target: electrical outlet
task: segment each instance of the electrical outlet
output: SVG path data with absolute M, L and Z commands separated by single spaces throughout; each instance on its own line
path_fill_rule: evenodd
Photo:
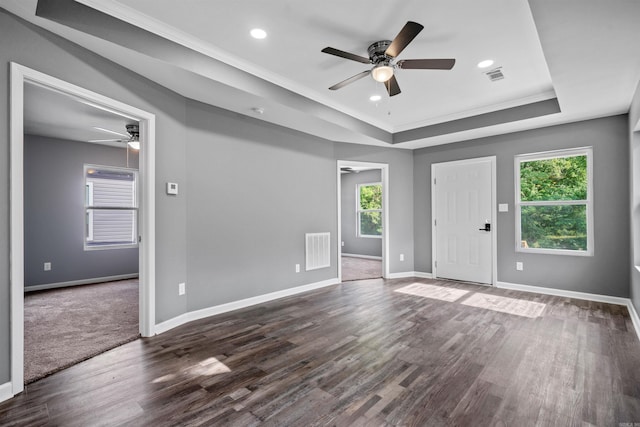
M 400 254 L 399 259 L 401 260 L 399 261 L 404 261 L 405 259 L 404 254 Z
M 523 262 L 516 262 L 516 270 L 519 271 L 523 271 Z
M 45 262 L 44 265 L 44 271 L 50 271 L 52 269 L 52 265 L 51 262 Z
M 178 288 L 179 286 L 179 295 L 185 295 L 186 291 L 186 285 L 183 281 L 183 283 L 179 283 Z
M 341 243 L 342 248 L 343 247 L 345 246 L 345 242 L 343 240 Z
M 300 272 L 300 264 L 296 264 L 295 267 L 295 272 L 298 273 Z

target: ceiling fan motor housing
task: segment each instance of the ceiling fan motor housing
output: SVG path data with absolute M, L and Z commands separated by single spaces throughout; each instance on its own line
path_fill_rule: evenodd
M 139 125 L 137 124 L 127 124 L 126 127 L 127 132 L 131 137 L 135 141 L 139 140 Z
M 383 40 L 372 43 L 368 48 L 369 57 L 372 63 L 377 65 L 381 63 L 388 64 L 392 58 L 386 55 L 385 52 L 389 46 L 393 42 L 389 40 Z

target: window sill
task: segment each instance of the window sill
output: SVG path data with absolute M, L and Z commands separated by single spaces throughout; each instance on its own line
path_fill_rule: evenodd
M 580 251 L 557 249 L 541 249 L 523 248 L 517 247 L 515 252 L 519 253 L 542 254 L 549 255 L 563 255 L 583 257 L 588 257 L 593 256 L 593 250 L 587 251 Z

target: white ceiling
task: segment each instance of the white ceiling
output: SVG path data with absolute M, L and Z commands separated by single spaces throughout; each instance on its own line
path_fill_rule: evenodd
M 255 117 L 253 106 L 266 109 L 257 118 L 334 140 L 387 146 L 396 133 L 557 97 L 561 113 L 430 136 L 417 135 L 396 147 L 415 148 L 627 112 L 640 75 L 640 2 L 636 0 L 487 0 L 482 2 L 415 0 L 395 1 L 365 0 L 309 2 L 290 0 L 199 1 L 145 0 L 75 0 L 80 3 L 205 55 L 211 62 L 192 63 L 179 55 L 144 46 L 133 37 L 128 44 L 95 36 L 51 20 L 35 16 L 36 0 L 0 0 L 0 5 L 23 18 L 86 47 L 188 97 Z M 409 19 L 426 27 L 398 58 L 456 58 L 456 64 L 452 71 L 397 70 L 397 78 L 403 93 L 389 99 L 382 85 L 367 77 L 335 92 L 326 88 L 365 69 L 366 65 L 319 52 L 326 45 L 367 57 L 366 46 L 377 40 L 392 39 Z M 492 83 L 476 63 L 491 58 L 501 68 L 506 78 Z M 253 40 L 248 31 L 258 26 L 269 32 L 266 40 Z M 376 92 L 384 96 L 376 104 L 367 99 Z
M 127 142 L 117 142 L 113 139 L 127 139 L 126 124 L 136 124 L 137 122 L 96 107 L 80 99 L 31 83 L 26 83 L 24 90 L 24 130 L 26 134 L 45 136 L 68 140 L 84 142 L 94 141 L 99 144 L 125 148 Z M 118 132 L 118 135 L 112 132 Z
M 203 43 L 218 57 L 268 80 L 355 116 L 387 131 L 396 132 L 439 121 L 445 118 L 500 105 L 517 103 L 529 98 L 548 98 L 554 90 L 527 1 L 491 0 L 487 2 L 404 0 L 399 8 L 397 2 L 362 0 L 326 0 L 313 4 L 292 0 L 244 0 L 241 7 L 233 0 L 210 2 L 182 2 L 178 8 L 173 0 L 99 1 L 101 9 L 121 8 L 132 23 L 195 46 Z M 387 95 L 383 85 L 368 77 L 336 92 L 330 92 L 327 87 L 372 67 L 321 53 L 324 47 L 329 46 L 367 57 L 367 47 L 376 40 L 393 39 L 409 19 L 426 27 L 398 58 L 456 58 L 457 62 L 452 71 L 397 70 L 397 78 L 403 93 L 391 98 Z M 493 83 L 476 66 L 478 62 L 489 58 L 496 60 L 495 66 L 502 66 L 507 78 Z M 264 41 L 250 38 L 249 31 L 254 27 L 264 28 L 269 35 Z M 368 101 L 371 94 L 385 95 L 379 103 Z M 492 16 L 488 22 L 477 16 Z

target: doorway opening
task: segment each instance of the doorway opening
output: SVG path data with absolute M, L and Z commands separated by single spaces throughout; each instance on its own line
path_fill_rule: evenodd
M 127 208 L 129 217 L 137 218 L 135 232 L 130 232 L 129 247 L 137 246 L 136 253 L 127 255 L 134 258 L 131 262 L 137 264 L 139 280 L 138 311 L 138 332 L 143 336 L 153 336 L 155 323 L 155 251 L 155 198 L 154 194 L 155 168 L 155 116 L 152 114 L 12 62 L 11 68 L 10 123 L 11 168 L 10 251 L 12 263 L 10 272 L 11 288 L 11 387 L 14 395 L 24 390 L 25 284 L 25 214 L 30 214 L 25 209 L 25 181 L 32 177 L 25 177 L 25 125 L 34 125 L 25 121 L 25 102 L 30 90 L 35 89 L 71 99 L 76 104 L 91 108 L 94 113 L 101 112 L 138 124 L 139 156 L 139 179 L 136 183 L 139 203 L 135 208 Z M 85 203 L 81 216 L 81 235 L 86 231 L 85 212 L 98 206 L 89 206 Z M 55 264 L 45 260 L 42 270 L 55 271 Z M 79 175 L 84 180 L 86 172 L 85 168 Z M 82 239 L 87 249 L 87 234 Z M 63 204 L 63 200 L 56 200 L 56 204 Z M 50 111 L 51 115 L 57 115 L 57 111 Z M 80 183 L 83 191 L 85 182 Z M 128 186 L 133 188 L 133 183 L 129 182 Z
M 388 165 L 384 164 L 349 161 L 338 161 L 338 255 L 339 277 L 341 281 L 359 280 L 386 277 L 388 273 Z

